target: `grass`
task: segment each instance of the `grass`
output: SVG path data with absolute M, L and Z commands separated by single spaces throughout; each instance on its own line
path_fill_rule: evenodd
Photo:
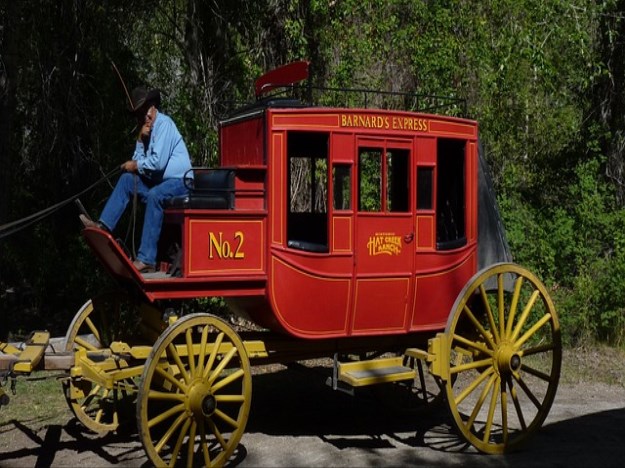
M 65 400 L 61 382 L 56 378 L 60 375 L 58 371 L 39 371 L 33 373 L 28 377 L 20 377 L 16 380 L 15 395 L 11 392 L 10 381 L 5 382 L 3 389 L 10 399 L 9 405 L 0 407 L 0 429 L 16 421 L 33 423 L 37 426 L 45 426 L 55 424 L 65 424 L 73 415 Z
M 563 354 L 562 365 L 560 382 L 564 384 L 573 384 L 587 382 L 605 383 L 612 385 L 619 385 L 625 387 L 625 350 L 600 344 L 595 344 L 569 349 L 564 349 Z

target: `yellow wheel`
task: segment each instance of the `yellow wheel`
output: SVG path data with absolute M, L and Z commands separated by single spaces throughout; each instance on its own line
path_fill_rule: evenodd
M 136 395 L 136 383 L 131 379 L 117 382 L 114 389 L 106 389 L 84 377 L 70 378 L 63 382 L 64 393 L 67 403 L 78 420 L 88 429 L 97 433 L 106 433 L 117 429 L 121 420 L 130 419 Z M 85 303 L 74 317 L 68 329 L 64 344 L 64 351 L 75 351 L 79 349 L 95 351 L 107 348 L 111 342 L 125 337 L 130 328 L 132 306 L 128 302 L 126 296 L 119 292 L 104 294 Z
M 139 390 L 137 409 L 137 421 L 143 445 L 150 460 L 156 466 L 223 466 L 233 453 L 241 438 L 247 422 L 251 400 L 251 374 L 249 360 L 243 343 L 235 331 L 224 321 L 208 314 L 190 314 L 178 320 L 165 330 L 154 346 L 146 362 Z
M 445 383 L 446 394 L 456 427 L 464 438 L 480 451 L 487 453 L 502 453 L 515 449 L 541 426 L 547 416 L 554 399 L 559 379 L 561 363 L 561 342 L 558 318 L 553 304 L 543 284 L 530 272 L 514 264 L 503 263 L 491 266 L 477 273 L 465 287 L 456 300 L 446 327 L 446 350 L 450 358 L 449 377 Z

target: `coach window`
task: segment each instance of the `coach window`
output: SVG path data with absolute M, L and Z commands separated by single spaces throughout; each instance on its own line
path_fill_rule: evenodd
M 382 208 L 382 180 L 381 175 L 382 153 L 382 149 L 373 149 L 361 148 L 359 152 L 358 179 L 358 207 L 359 211 L 368 212 L 379 212 Z
M 381 149 L 361 148 L 359 152 L 358 167 L 358 209 L 362 212 L 407 212 L 409 208 L 409 151 L 404 149 Z
M 335 211 L 344 210 L 351 210 L 351 166 L 344 164 L 337 164 L 333 166 L 332 174 L 333 180 L 333 201 L 334 199 L 333 207 Z
M 465 142 L 460 140 L 446 139 L 439 139 L 437 145 L 437 192 L 436 201 L 437 221 L 436 226 L 438 250 L 448 250 L 458 248 L 466 244 L 465 223 Z
M 417 169 L 417 210 L 429 210 L 433 209 L 433 175 L 434 171 L 432 167 L 420 166 Z
M 328 252 L 328 246 L 328 147 L 328 134 L 319 132 L 289 132 L 287 138 L 288 175 L 289 193 L 287 220 L 287 245 L 292 248 L 316 252 Z
M 408 168 L 409 160 L 409 152 L 406 150 L 392 149 L 388 149 L 386 155 L 386 211 L 391 212 L 407 212 L 409 209 L 409 195 L 408 191 L 409 183 L 409 172 Z

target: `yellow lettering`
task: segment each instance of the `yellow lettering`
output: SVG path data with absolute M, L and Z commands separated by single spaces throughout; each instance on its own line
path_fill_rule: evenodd
M 244 236 L 242 232 L 238 230 L 235 234 L 235 238 L 239 241 L 236 248 L 234 256 L 234 258 L 244 258 L 245 256 L 244 252 L 241 251 L 242 246 L 244 241 Z
M 217 256 L 222 259 L 222 237 L 223 233 L 219 232 L 219 240 L 212 231 L 209 234 L 209 259 L 214 259 L 213 248 L 214 248 Z
M 234 235 L 234 237 L 236 244 L 235 248 L 233 249 L 230 241 L 223 239 L 223 232 L 219 232 L 217 236 L 214 232 L 209 232 L 209 259 L 219 258 L 217 259 L 242 259 L 246 257 L 242 250 L 242 246 L 244 241 L 244 233 L 238 230 Z
M 377 233 L 370 237 L 367 243 L 367 246 L 370 256 L 383 255 L 401 255 L 402 245 L 401 237 L 394 234 L 384 233 Z

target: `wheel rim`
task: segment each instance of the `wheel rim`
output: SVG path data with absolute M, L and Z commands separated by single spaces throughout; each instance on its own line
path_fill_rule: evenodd
M 555 309 L 546 289 L 536 277 L 526 270 L 514 264 L 498 264 L 477 273 L 458 296 L 447 325 L 448 351 L 452 361 L 449 371 L 450 377 L 445 384 L 447 397 L 455 424 L 462 436 L 480 451 L 488 453 L 502 453 L 516 448 L 541 426 L 547 416 L 554 399 L 559 379 L 561 362 L 561 345 L 559 324 Z
M 64 395 L 68 405 L 78 420 L 88 429 L 97 433 L 106 433 L 117 429 L 122 421 L 130 419 L 136 395 L 136 384 L 132 378 L 117 382 L 113 389 L 107 389 L 85 378 L 69 378 L 63 382 Z M 65 336 L 64 351 L 75 351 L 81 349 L 92 351 L 103 349 L 109 346 L 111 342 L 121 337 L 125 324 L 119 318 L 126 299 L 125 295 L 117 293 L 107 293 L 85 303 L 73 318 Z
M 251 375 L 249 361 L 243 342 L 227 323 L 215 317 L 204 314 L 192 314 L 182 318 L 169 327 L 156 342 L 144 368 L 137 407 L 137 419 L 143 445 L 150 460 L 156 466 L 198 466 L 222 466 L 233 453 L 245 429 L 251 401 Z

